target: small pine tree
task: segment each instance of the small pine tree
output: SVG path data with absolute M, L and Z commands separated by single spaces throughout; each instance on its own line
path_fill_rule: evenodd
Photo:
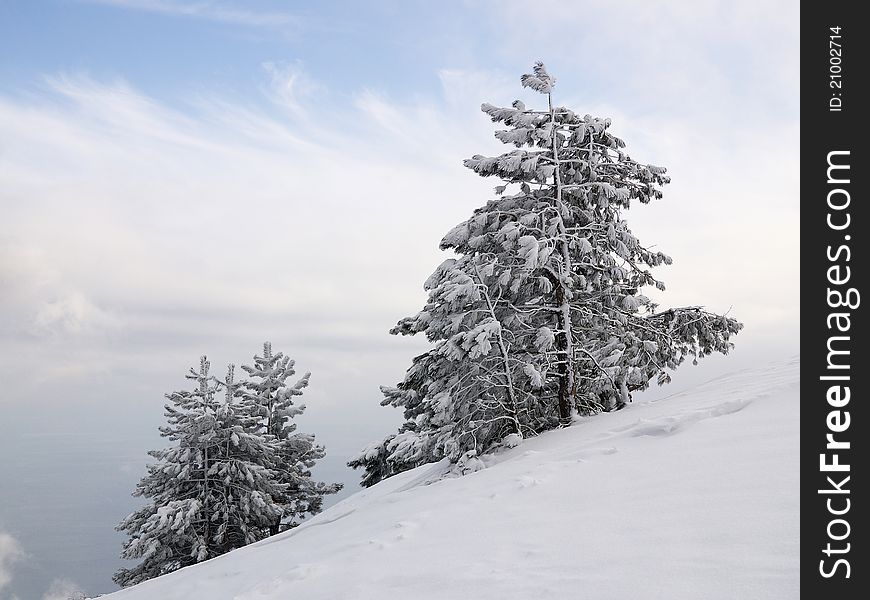
M 186 378 L 196 383 L 193 390 L 167 394 L 166 416 L 169 424 L 160 428 L 160 434 L 175 444 L 169 448 L 148 452 L 157 462 L 146 467 L 148 471 L 133 493 L 149 500 L 148 504 L 127 517 L 116 528 L 129 534 L 122 553 L 124 559 L 142 559 L 136 567 L 118 570 L 113 579 L 120 585 L 127 586 L 209 559 L 267 536 L 271 525 L 282 513 L 282 507 L 274 500 L 286 494 L 286 486 L 276 480 L 271 461 L 278 449 L 276 441 L 256 431 L 252 402 L 234 380 L 232 365 L 224 381 L 220 382 L 210 375 L 208 359 L 202 356 L 199 371 L 192 369 Z M 226 391 L 222 401 L 219 392 L 221 386 Z
M 548 97 L 546 110 L 529 109 L 519 99 L 506 109 L 483 103 L 481 111 L 507 128 L 495 133 L 498 140 L 517 148 L 494 158 L 476 155 L 463 163 L 479 175 L 501 178 L 494 198 L 442 238 L 441 248 L 455 252 L 458 258 L 445 261 L 425 283 L 430 296 L 422 312 L 399 322 L 392 334 L 414 335 L 423 332 L 436 346 L 416 359 L 397 387 L 384 387 L 382 404 L 403 407 L 406 422 L 397 433 L 369 446 L 348 465 L 364 468 L 363 485 L 369 485 L 392 474 L 446 457 L 457 463 L 493 448 L 508 434 L 524 436 L 569 423 L 573 415 L 618 409 L 628 402 L 632 391 L 645 389 L 653 378 L 664 384 L 680 363 L 716 352 L 728 353 L 732 338 L 743 326 L 734 319 L 691 307 L 663 310 L 640 292 L 644 286 L 665 287 L 649 270 L 672 261 L 669 256 L 641 245 L 621 215 L 635 201 L 645 204 L 662 197 L 661 187 L 670 182 L 664 168 L 637 163 L 624 151 L 625 143 L 610 132 L 610 120 L 579 115 L 552 102 L 555 80 L 539 62 L 530 74 L 522 75 L 521 84 Z
M 269 527 L 270 534 L 274 535 L 281 530 L 295 526 L 306 514 L 312 515 L 322 511 L 323 496 L 338 492 L 343 485 L 336 483 L 329 484 L 312 480 L 311 469 L 317 461 L 325 456 L 325 448 L 315 443 L 315 435 L 298 432 L 293 419 L 305 411 L 305 404 L 295 404 L 294 398 L 300 396 L 309 383 L 310 373 L 306 373 L 294 383 L 287 383 L 295 374 L 295 362 L 281 352 L 273 353 L 270 342 L 264 342 L 262 356 L 254 356 L 252 365 L 241 366 L 251 378 L 244 384 L 252 402 L 252 412 L 256 417 L 253 430 L 275 442 L 275 453 L 273 460 L 275 479 L 281 484 L 283 492 L 275 498 L 281 507 L 281 513 L 275 517 Z

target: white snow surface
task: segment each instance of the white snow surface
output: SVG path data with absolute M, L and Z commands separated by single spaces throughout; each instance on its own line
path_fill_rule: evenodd
M 429 465 L 395 476 L 348 498 L 295 529 L 206 562 L 109 595 L 112 600 L 188 600 L 367 599 L 400 598 L 452 600 L 517 598 L 614 600 L 637 599 L 790 599 L 799 597 L 799 357 L 719 378 L 688 391 L 657 400 L 635 402 L 619 412 L 581 419 L 568 428 L 548 433 L 485 459 L 487 468 L 462 477 L 439 479 L 446 465 Z

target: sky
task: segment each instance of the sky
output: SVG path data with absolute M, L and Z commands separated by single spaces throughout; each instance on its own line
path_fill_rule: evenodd
M 248 364 L 267 339 L 313 375 L 299 429 L 314 432 L 328 450 L 315 475 L 355 491 L 359 475 L 343 467 L 358 449 L 394 430 L 402 415 L 379 405 L 379 385 L 395 385 L 426 340 L 389 336 L 390 326 L 423 306 L 422 282 L 446 256 L 436 248 L 443 234 L 491 197 L 494 184 L 462 167 L 463 157 L 502 152 L 480 103 L 541 105 L 541 97 L 519 86 L 519 76 L 541 59 L 556 78 L 555 101 L 580 112 L 609 118 L 634 159 L 667 167 L 673 180 L 661 201 L 631 209 L 625 217 L 640 240 L 673 256 L 674 264 L 657 271 L 668 291 L 653 296 L 664 306 L 702 305 L 745 322 L 734 353 L 680 369 L 670 387 L 648 391 L 661 396 L 737 369 L 799 353 L 798 10 L 796 3 L 771 1 L 452 1 L 284 2 L 213 0 L 0 0 L 0 458 L 0 600 L 61 599 L 70 591 L 109 592 L 123 538 L 112 527 L 141 502 L 129 496 L 159 438 L 165 393 L 185 386 L 184 374 L 206 353 L 219 374 L 228 363 Z

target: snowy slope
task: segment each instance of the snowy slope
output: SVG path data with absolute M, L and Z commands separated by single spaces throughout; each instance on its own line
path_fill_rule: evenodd
M 443 467 L 433 464 L 402 474 L 344 500 L 299 528 L 209 561 L 110 595 L 111 600 L 180 600 L 375 599 L 481 599 L 536 598 L 609 600 L 642 599 L 789 599 L 798 597 L 799 502 L 798 498 L 799 358 L 733 374 L 658 401 L 636 402 L 621 412 L 579 420 L 574 426 L 532 439 L 500 455 L 483 471 L 426 485 Z

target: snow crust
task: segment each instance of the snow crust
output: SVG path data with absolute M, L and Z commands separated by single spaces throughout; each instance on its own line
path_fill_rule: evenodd
M 440 600 L 531 598 L 608 600 L 641 599 L 787 599 L 799 597 L 799 357 L 755 369 L 724 376 L 688 391 L 657 400 L 635 402 L 619 412 L 580 419 L 569 428 L 553 431 L 485 459 L 486 468 L 461 477 L 443 478 L 445 464 L 427 465 L 393 477 L 348 498 L 294 529 L 203 563 L 106 596 L 112 600 L 233 600 L 414 598 Z

